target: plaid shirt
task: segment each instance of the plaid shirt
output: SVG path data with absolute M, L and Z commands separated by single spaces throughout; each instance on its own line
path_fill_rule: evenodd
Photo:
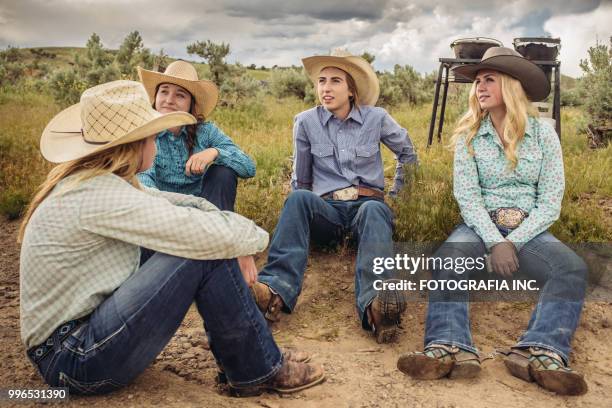
M 138 175 L 140 182 L 145 186 L 155 188 L 160 190 L 193 195 L 199 195 L 202 189 L 203 174 L 194 174 L 190 176 L 185 174 L 185 166 L 190 156 L 185 141 L 187 137 L 187 127 L 183 126 L 179 134 L 175 136 L 168 130 L 159 133 L 156 139 L 157 154 L 154 163 L 151 168 Z M 195 142 L 192 155 L 209 148 L 214 148 L 220 153 L 213 163 L 233 169 L 241 179 L 254 177 L 256 170 L 254 161 L 247 155 L 227 136 L 211 122 L 206 121 L 197 126 Z
M 514 170 L 510 169 L 502 145 L 488 115 L 482 122 L 472 142 L 475 154 L 471 157 L 463 139 L 459 139 L 456 148 L 454 162 L 454 193 L 466 225 L 474 229 L 483 240 L 488 248 L 505 240 L 489 216 L 490 211 L 504 207 L 518 207 L 529 213 L 528 217 L 506 237 L 519 249 L 526 243 L 542 232 L 547 230 L 559 217 L 564 190 L 564 173 L 562 152 L 558 136 L 550 125 L 536 118 L 529 117 L 525 135 L 517 150 L 518 165 Z
M 118 176 L 107 174 L 84 181 L 70 189 L 64 188 L 70 177 L 63 180 L 39 206 L 28 223 L 21 249 L 20 270 L 20 293 L 21 337 L 27 348 L 40 344 L 62 323 L 90 314 L 132 274 L 138 270 L 141 246 L 172 255 L 193 259 L 228 259 L 243 255 L 253 254 L 264 250 L 268 242 L 268 233 L 258 227 L 251 221 L 237 214 L 218 210 L 214 205 L 201 198 L 151 189 L 139 190 Z

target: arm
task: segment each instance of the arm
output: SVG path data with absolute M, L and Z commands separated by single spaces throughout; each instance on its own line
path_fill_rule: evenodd
M 477 167 L 475 159 L 469 153 L 464 138 L 460 138 L 457 142 L 454 159 L 453 191 L 460 208 L 461 214 L 466 225 L 474 229 L 484 242 L 488 250 L 498 243 L 505 242 L 505 240 L 491 219 L 486 209 L 482 196 Z
M 539 122 L 540 135 L 539 142 L 542 152 L 542 161 L 537 185 L 535 206 L 527 217 L 518 228 L 511 232 L 506 238 L 515 244 L 518 251 L 526 243 L 542 232 L 548 229 L 559 217 L 565 184 L 562 152 L 559 139 L 552 127 L 547 124 Z
M 197 208 L 203 211 L 219 210 L 216 206 L 205 199 L 197 196 L 185 194 L 163 191 L 152 188 L 145 187 L 144 190 L 146 193 L 156 197 L 164 198 L 172 204 L 177 206 Z
M 300 120 L 296 117 L 293 130 L 294 156 L 292 178 L 292 190 L 303 189 L 312 190 L 312 158 L 310 150 L 310 143 Z
M 191 259 L 230 259 L 238 256 L 249 255 L 262 251 L 268 244 L 268 233 L 258 227 L 251 221 L 235 213 L 221 211 L 202 202 L 202 209 L 174 205 L 164 197 L 151 195 L 134 188 L 123 180 L 114 180 L 109 188 L 95 190 L 84 200 L 79 219 L 81 227 L 86 230 L 100 235 L 145 247 L 161 252 Z M 188 197 L 176 193 L 174 196 Z
M 386 111 L 382 121 L 381 132 L 381 142 L 390 149 L 396 156 L 397 161 L 393 187 L 390 194 L 395 195 L 403 188 L 405 178 L 404 169 L 404 165 L 408 164 L 411 172 L 414 172 L 418 163 L 417 156 L 414 146 L 408 134 L 406 129 L 402 128 Z
M 154 189 L 157 189 L 156 180 L 155 164 L 153 164 L 150 168 L 140 173 L 138 173 L 138 178 L 141 184 L 146 187 Z
M 237 175 L 242 178 L 247 178 L 254 177 L 255 173 L 255 164 L 251 158 L 247 155 L 227 136 L 218 128 L 214 124 L 200 125 L 198 128 L 197 136 L 202 146 L 206 148 L 214 148 L 218 151 L 218 155 L 214 163 L 228 167 L 236 171 Z

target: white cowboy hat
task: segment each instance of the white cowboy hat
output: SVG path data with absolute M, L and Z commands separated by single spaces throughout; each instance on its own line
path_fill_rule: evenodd
M 156 134 L 166 129 L 195 123 L 196 119 L 191 114 L 184 112 L 174 112 L 167 114 L 161 114 L 152 108 L 145 90 L 140 82 L 120 80 L 99 85 L 84 91 L 78 104 L 73 105 L 57 114 L 46 126 L 42 135 L 40 145 L 42 155 L 51 162 L 60 163 L 78 159 L 119 145 L 136 141 Z
M 152 71 L 137 67 L 139 77 L 145 88 L 149 96 L 152 105 L 155 101 L 156 92 L 158 86 L 163 83 L 171 83 L 182 87 L 189 91 L 195 100 L 195 115 L 201 114 L 206 118 L 210 114 L 217 104 L 219 92 L 217 87 L 212 81 L 204 80 L 199 80 L 197 72 L 194 66 L 187 61 L 177 60 L 169 65 L 163 73 Z
M 511 76 L 520 81 L 525 92 L 532 102 L 540 101 L 546 98 L 550 92 L 551 88 L 550 84 L 543 70 L 538 66 L 524 57 L 516 51 L 512 49 L 504 47 L 491 47 L 486 50 L 481 60 L 478 64 L 464 65 L 456 67 L 452 69 L 454 73 L 473 81 L 480 70 L 484 70 L 488 69 L 502 72 Z
M 308 75 L 316 87 L 321 70 L 327 67 L 335 67 L 341 69 L 351 75 L 356 84 L 360 102 L 363 105 L 374 105 L 378 99 L 380 91 L 379 82 L 375 72 L 369 63 L 361 57 L 355 56 L 344 50 L 334 50 L 330 56 L 314 56 L 302 59 L 302 61 Z

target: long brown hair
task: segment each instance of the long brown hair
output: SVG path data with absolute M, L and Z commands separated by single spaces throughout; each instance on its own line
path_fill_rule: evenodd
M 359 109 L 360 103 L 358 92 L 355 80 L 354 79 L 348 72 L 344 71 L 346 75 L 346 79 L 349 91 L 353 94 L 352 97 L 349 97 L 352 107 L 355 106 Z
M 205 117 L 201 114 L 197 114 L 195 109 L 196 103 L 194 96 L 186 89 L 181 87 L 183 89 L 190 95 L 191 99 L 190 109 L 189 112 L 195 117 L 197 121 L 195 124 L 185 125 L 186 129 L 186 136 L 184 141 L 188 151 L 188 158 L 193 154 L 193 150 L 195 146 L 196 135 L 198 126 L 205 121 Z M 159 88 L 163 83 L 157 85 L 155 92 L 155 97 L 160 89 Z M 156 110 L 155 101 L 152 106 Z
M 34 211 L 59 183 L 68 176 L 75 175 L 69 184 L 62 186 L 61 194 L 73 189 L 81 182 L 94 177 L 108 173 L 112 173 L 124 179 L 137 188 L 142 188 L 136 176 L 142 163 L 142 148 L 147 138 L 130 143 L 122 144 L 104 151 L 58 165 L 51 170 L 31 201 L 21 224 L 18 236 L 18 242 L 22 241 L 26 227 Z
M 506 108 L 506 116 L 504 122 L 504 131 L 502 137 L 509 143 L 504 149 L 505 156 L 509 160 L 511 169 L 515 168 L 518 162 L 516 151 L 521 140 L 523 139 L 528 122 L 528 117 L 539 117 L 537 109 L 533 107 L 520 82 L 516 79 L 504 73 L 496 72 L 500 80 L 502 97 Z M 465 137 L 465 143 L 468 148 L 469 153 L 473 155 L 474 151 L 471 143 L 487 113 L 480 108 L 476 94 L 477 83 L 474 81 L 469 93 L 467 113 L 460 119 L 451 139 L 451 146 L 455 146 L 459 138 Z

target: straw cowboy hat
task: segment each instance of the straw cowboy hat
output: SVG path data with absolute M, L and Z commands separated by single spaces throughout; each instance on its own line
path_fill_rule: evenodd
M 78 104 L 73 105 L 59 113 L 48 123 L 43 132 L 40 146 L 42 155 L 51 162 L 60 163 L 78 159 L 120 145 L 136 141 L 156 134 L 166 129 L 195 123 L 196 119 L 191 114 L 184 112 L 174 112 L 167 114 L 161 114 L 152 108 L 147 94 L 141 83 L 133 81 L 119 80 L 96 86 L 84 91 Z
M 361 57 L 355 56 L 344 50 L 334 50 L 330 56 L 314 56 L 302 59 L 302 61 L 308 75 L 316 87 L 318 83 L 318 78 L 321 70 L 327 67 L 335 67 L 341 69 L 351 75 L 356 84 L 360 102 L 363 105 L 375 105 L 380 93 L 379 82 L 376 74 L 369 63 Z
M 546 98 L 550 92 L 550 83 L 542 69 L 532 62 L 528 60 L 516 51 L 512 49 L 504 47 L 490 47 L 484 54 L 479 64 L 464 65 L 453 68 L 454 73 L 473 81 L 480 70 L 489 69 L 505 73 L 515 78 L 520 81 L 526 94 L 532 102 L 540 101 Z
M 179 60 L 170 64 L 163 73 L 147 70 L 140 67 L 137 68 L 140 80 L 143 84 L 148 94 L 152 105 L 155 101 L 156 91 L 158 86 L 163 83 L 171 83 L 182 87 L 189 91 L 195 100 L 195 114 L 207 117 L 212 111 L 217 104 L 219 92 L 217 87 L 212 81 L 204 80 L 199 80 L 197 72 L 194 66 L 186 61 Z

